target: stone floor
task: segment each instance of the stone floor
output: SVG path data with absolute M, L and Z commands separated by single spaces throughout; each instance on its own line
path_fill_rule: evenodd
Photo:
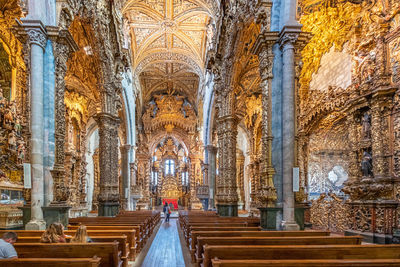
M 172 218 L 168 224 L 163 219 L 161 224 L 153 240 L 150 239 L 148 243 L 141 253 L 138 258 L 131 266 L 140 267 L 180 267 L 191 266 L 190 262 L 186 262 L 191 259 L 190 258 L 190 255 L 185 255 L 189 257 L 184 257 L 184 255 L 190 253 L 184 244 L 181 239 L 183 238 L 179 232 L 176 219 Z

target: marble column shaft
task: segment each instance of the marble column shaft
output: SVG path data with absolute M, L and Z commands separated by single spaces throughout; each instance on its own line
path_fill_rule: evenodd
M 282 129 L 283 173 L 283 220 L 288 227 L 296 227 L 294 209 L 295 202 L 293 188 L 293 169 L 295 162 L 295 118 L 295 49 L 294 44 L 298 38 L 298 34 L 287 33 L 283 32 L 281 39 L 281 46 L 283 54 L 282 58 L 283 62 L 282 96 L 282 105 L 284 109 L 282 113 Z
M 47 41 L 47 35 L 43 25 L 38 21 L 27 21 L 21 26 L 25 29 L 30 48 L 30 73 L 31 107 L 31 149 L 30 153 L 31 173 L 32 186 L 31 193 L 31 221 L 26 225 L 26 229 L 33 230 L 40 230 L 45 228 L 45 223 L 43 219 L 43 214 L 42 207 L 44 204 L 44 179 L 43 158 L 44 146 L 43 148 L 44 110 L 43 104 L 44 88 L 43 74 L 44 62 L 44 51 Z
M 208 177 L 209 181 L 208 181 L 210 196 L 209 207 L 211 208 L 215 208 L 215 201 L 216 181 L 216 159 L 217 149 L 215 146 L 209 145 L 205 147 L 208 153 Z
M 122 192 L 120 192 L 121 205 L 124 210 L 129 209 L 128 204 L 129 204 L 130 194 L 130 171 L 129 160 L 129 156 L 131 149 L 132 145 L 126 144 L 120 147 L 121 155 L 121 165 L 122 187 Z

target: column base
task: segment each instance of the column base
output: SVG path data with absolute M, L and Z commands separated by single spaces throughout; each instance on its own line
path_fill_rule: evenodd
M 23 226 L 25 227 L 29 222 L 31 218 L 31 205 L 25 205 L 21 207 L 18 207 L 18 209 L 22 210 L 23 214 L 22 218 Z
M 42 207 L 42 208 L 44 215 L 44 219 L 47 225 L 49 225 L 53 223 L 58 222 L 62 223 L 65 227 L 68 226 L 69 210 L 72 207 L 65 204 L 52 203 L 50 206 L 46 207 Z
M 25 226 L 25 230 L 45 230 L 46 228 L 46 222 L 43 220 L 30 220 Z
M 282 230 L 287 231 L 298 231 L 300 230 L 300 226 L 295 222 L 294 221 L 290 221 L 286 222 L 287 221 L 282 221 L 281 226 L 282 226 Z
M 263 230 L 278 230 L 279 226 L 278 219 L 278 214 L 282 209 L 278 207 L 269 207 L 265 208 L 258 208 L 260 211 L 260 226 L 261 226 Z
M 238 215 L 238 205 L 236 204 L 217 204 L 217 212 L 219 216 L 230 217 L 237 217 Z
M 117 202 L 101 202 L 103 203 L 99 203 L 98 214 L 98 216 L 105 216 L 112 217 L 116 216 L 119 212 L 119 203 Z

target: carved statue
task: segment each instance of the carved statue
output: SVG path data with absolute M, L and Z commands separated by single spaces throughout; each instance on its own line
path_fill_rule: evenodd
M 10 127 L 14 119 L 13 110 L 13 105 L 11 102 L 5 110 L 3 114 L 3 126 L 8 129 L 12 128 Z
M 1 124 L 3 122 L 3 118 L 5 110 L 5 106 L 6 102 L 5 98 L 3 97 L 3 93 L 0 85 L 0 122 Z
M 19 118 L 17 118 L 15 122 L 14 127 L 15 133 L 18 135 L 16 136 L 21 136 L 22 126 L 21 126 Z
M 25 156 L 25 147 L 23 142 L 21 141 L 18 146 L 17 151 L 17 163 L 19 164 L 23 164 Z
M 16 139 L 15 135 L 13 131 L 11 131 L 8 136 L 8 149 L 12 151 L 15 151 L 16 147 Z
M 363 139 L 370 139 L 371 135 L 371 131 L 370 116 L 366 113 L 365 113 L 362 119 L 362 135 Z
M 361 167 L 362 173 L 364 177 L 367 177 L 372 175 L 372 157 L 369 153 L 365 151 L 363 155 L 363 158 L 361 163 Z

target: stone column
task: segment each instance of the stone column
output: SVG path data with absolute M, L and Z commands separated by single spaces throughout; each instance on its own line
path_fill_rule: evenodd
M 272 165 L 272 141 L 273 139 L 272 132 L 271 89 L 271 82 L 273 77 L 272 72 L 273 62 L 274 56 L 273 51 L 273 47 L 278 38 L 278 33 L 266 31 L 258 36 L 252 52 L 257 54 L 260 62 L 259 66 L 261 79 L 261 83 L 260 83 L 262 95 L 262 135 L 261 139 L 262 143 L 262 150 L 260 171 L 261 179 L 257 196 L 259 202 L 262 208 L 269 207 L 274 207 L 277 199 L 277 195 L 273 179 L 275 173 L 275 169 Z
M 233 112 L 234 97 L 232 91 L 228 90 L 225 90 L 217 95 L 218 105 L 217 132 L 218 136 L 219 158 L 219 174 L 217 179 L 216 188 L 217 189 L 216 196 L 218 214 L 221 216 L 237 216 L 238 212 L 238 199 L 236 179 L 236 152 L 237 130 L 237 119 Z
M 199 158 L 198 159 L 197 155 L 191 155 L 190 158 L 190 169 L 189 173 L 190 185 L 190 208 L 193 209 L 198 209 L 200 206 L 200 202 L 196 195 L 196 185 L 197 187 L 196 180 L 196 175 L 195 171 L 196 169 L 196 165 L 200 163 Z
M 126 144 L 120 147 L 121 155 L 121 162 L 122 188 L 122 192 L 120 192 L 120 197 L 121 207 L 123 210 L 127 210 L 130 197 L 130 171 L 129 160 L 129 156 L 131 149 L 132 145 Z
M 27 40 L 30 46 L 30 67 L 31 115 L 31 148 L 30 155 L 32 187 L 31 194 L 31 219 L 25 226 L 27 230 L 41 230 L 45 229 L 46 225 L 43 214 L 42 207 L 44 204 L 44 182 L 43 159 L 43 102 L 43 77 L 44 51 L 47 40 L 47 33 L 44 27 L 40 21 L 25 21 L 22 26 L 25 30 L 27 35 Z
M 135 162 L 129 164 L 130 166 L 130 175 L 131 179 L 130 186 L 130 192 L 131 202 L 132 200 L 131 208 L 132 210 L 136 210 L 137 203 L 142 196 L 142 191 L 138 184 L 137 183 L 137 163 Z
M 236 162 L 236 166 L 237 183 L 238 191 L 239 203 L 238 204 L 239 208 L 244 209 L 245 203 L 244 181 L 244 164 L 245 158 L 243 153 L 241 150 L 237 149 Z
M 301 29 L 297 27 L 290 28 L 285 26 L 280 35 L 280 43 L 283 55 L 283 68 L 282 91 L 282 105 L 284 109 L 282 116 L 282 136 L 283 142 L 282 146 L 283 158 L 283 218 L 282 225 L 284 230 L 299 230 L 299 226 L 295 221 L 295 205 L 293 187 L 293 169 L 295 162 L 295 132 L 296 134 L 295 124 L 295 45 Z
M 361 174 L 360 171 L 360 166 L 358 158 L 358 151 L 359 147 L 358 142 L 357 123 L 352 112 L 347 115 L 346 125 L 348 130 L 349 148 L 349 160 L 350 162 L 348 171 L 349 175 L 348 174 L 348 179 L 344 184 L 343 192 L 349 194 L 352 198 L 356 199 L 355 195 L 359 195 L 355 192 L 359 190 L 357 188 L 360 183 Z
M 215 146 L 209 145 L 205 147 L 208 153 L 208 177 L 209 181 L 208 182 L 210 195 L 209 200 L 210 198 L 209 204 L 209 208 L 214 210 L 215 206 L 215 202 L 216 182 L 216 159 L 217 149 Z
M 53 48 L 55 60 L 55 163 L 51 172 L 53 179 L 53 190 L 54 198 L 50 206 L 67 206 L 66 203 L 69 197 L 69 192 L 67 184 L 65 182 L 65 168 L 64 170 L 65 153 L 64 149 L 65 143 L 65 128 L 66 124 L 65 113 L 64 95 L 65 91 L 65 78 L 67 70 L 67 62 L 70 54 L 78 49 L 78 48 L 70 33 L 66 30 L 60 30 L 56 27 L 51 27 L 49 30 L 49 36 L 53 42 Z
M 98 216 L 115 216 L 118 212 L 119 207 L 118 160 L 118 129 L 120 122 L 119 118 L 107 113 L 98 113 L 95 118 L 99 128 L 99 154 L 100 176 L 100 190 L 98 198 L 99 203 Z

